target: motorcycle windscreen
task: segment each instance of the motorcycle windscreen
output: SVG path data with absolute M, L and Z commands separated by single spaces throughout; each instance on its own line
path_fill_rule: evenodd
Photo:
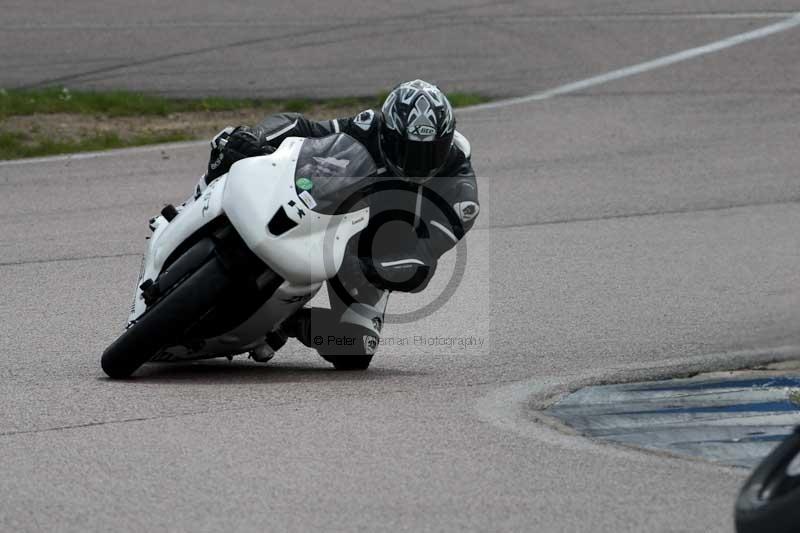
M 362 207 L 360 197 L 373 181 L 377 168 L 374 161 L 366 148 L 352 137 L 343 133 L 318 138 L 308 138 L 303 141 L 295 170 L 295 188 L 298 195 L 309 209 L 323 214 L 332 215 L 356 211 Z

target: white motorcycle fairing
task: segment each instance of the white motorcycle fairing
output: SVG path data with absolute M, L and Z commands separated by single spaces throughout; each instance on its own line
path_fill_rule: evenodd
M 212 182 L 198 199 L 184 206 L 170 222 L 162 215 L 150 223 L 154 230 L 148 244 L 128 323 L 131 328 L 147 309 L 142 288 L 143 282 L 158 279 L 165 269 L 165 265 L 182 245 L 211 223 L 226 218 L 247 246 L 274 274 L 264 276 L 264 283 L 272 283 L 277 273 L 280 284 L 270 297 L 248 318 L 230 330 L 189 346 L 181 344 L 166 347 L 152 360 L 179 360 L 198 359 L 242 353 L 264 344 L 265 335 L 294 313 L 314 296 L 326 280 L 335 276 L 341 266 L 347 244 L 351 238 L 367 226 L 369 218 L 369 207 L 340 214 L 328 214 L 313 209 L 317 204 L 311 190 L 297 190 L 296 173 L 300 153 L 306 138 L 289 138 L 271 155 L 248 158 L 235 163 L 228 173 Z
M 289 282 L 303 284 L 309 281 L 324 281 L 336 275 L 342 263 L 346 245 L 350 238 L 368 225 L 369 207 L 350 214 L 328 215 L 310 210 L 316 203 L 306 190 L 302 200 L 297 192 L 294 179 L 284 180 L 262 179 L 272 171 L 282 176 L 293 176 L 303 138 L 288 138 L 273 155 L 246 159 L 235 164 L 229 173 L 222 200 L 222 208 L 249 248 L 283 278 Z M 274 234 L 264 225 L 264 221 L 271 221 L 276 214 L 276 205 L 296 226 L 279 235 Z M 262 202 L 262 198 L 271 198 L 271 203 Z

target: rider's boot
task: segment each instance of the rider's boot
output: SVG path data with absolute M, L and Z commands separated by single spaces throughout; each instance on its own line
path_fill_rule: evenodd
M 302 308 L 282 324 L 280 329 L 288 336 L 296 338 L 307 347 L 315 349 L 324 358 L 340 355 L 374 355 L 379 344 L 384 312 L 373 306 L 358 303 L 354 303 L 344 311 L 319 308 Z

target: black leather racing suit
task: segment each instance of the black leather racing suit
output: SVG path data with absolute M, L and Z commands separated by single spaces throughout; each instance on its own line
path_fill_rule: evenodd
M 368 193 L 367 197 L 370 208 L 370 226 L 350 243 L 344 264 L 337 280 L 327 286 L 332 309 L 313 308 L 302 310 L 285 328 L 290 335 L 296 337 L 305 345 L 316 349 L 323 356 L 345 351 L 350 355 L 372 355 L 377 346 L 377 337 L 370 347 L 360 341 L 364 333 L 377 336 L 381 328 L 389 291 L 418 292 L 425 288 L 435 272 L 438 258 L 453 247 L 471 229 L 479 212 L 476 178 L 470 160 L 469 142 L 458 131 L 447 161 L 440 172 L 421 186 L 395 178 L 387 172 L 379 145 L 379 134 L 383 118 L 380 111 L 366 110 L 353 117 L 323 121 L 312 121 L 292 112 L 269 116 L 256 126 L 248 129 L 258 140 L 244 155 L 252 156 L 270 152 L 288 137 L 322 137 L 341 132 L 352 136 L 366 147 L 378 166 L 375 190 Z M 359 303 L 378 308 L 381 317 L 372 319 L 374 326 L 371 332 L 349 329 L 342 318 L 348 310 Z M 358 342 L 342 343 L 346 348 L 329 345 L 330 336 L 353 335 Z M 209 179 L 228 169 L 220 168 L 209 172 Z

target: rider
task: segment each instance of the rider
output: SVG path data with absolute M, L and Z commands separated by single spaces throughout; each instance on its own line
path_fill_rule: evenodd
M 389 94 L 380 110 L 367 109 L 353 117 L 316 122 L 294 113 L 271 115 L 254 127 L 226 128 L 213 139 L 208 171 L 198 184 L 195 195 L 199 196 L 206 185 L 224 173 L 239 159 L 270 153 L 287 137 L 321 137 L 344 132 L 362 143 L 379 166 L 374 183 L 385 183 L 369 196 L 371 228 L 380 213 L 387 214 L 372 233 L 368 254 L 352 242 L 336 283 L 328 286 L 331 309 L 303 308 L 266 339 L 273 351 L 279 349 L 289 334 L 314 349 L 339 368 L 366 368 L 377 347 L 388 295 L 391 290 L 418 292 L 424 289 L 435 272 L 437 259 L 456 244 L 473 225 L 479 211 L 476 179 L 470 160 L 470 143 L 455 128 L 455 119 L 450 102 L 436 86 L 421 80 L 414 80 L 397 85 Z M 274 351 L 260 355 L 266 361 Z

